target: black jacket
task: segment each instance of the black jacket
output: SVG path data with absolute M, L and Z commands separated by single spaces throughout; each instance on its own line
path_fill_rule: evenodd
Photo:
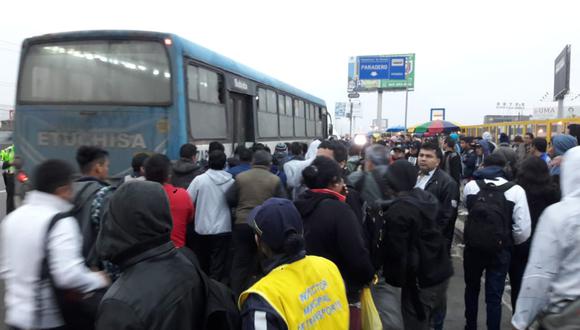
M 452 177 L 457 183 L 459 185 L 461 179 L 462 173 L 462 165 L 461 156 L 457 152 L 453 151 L 446 151 L 439 167 Z
M 340 271 L 346 285 L 350 301 L 364 285 L 368 284 L 373 278 L 374 272 L 369 253 L 364 240 L 363 228 L 348 204 L 340 201 L 333 195 L 306 191 L 298 199 L 295 204 L 303 219 L 304 225 L 304 235 L 307 254 L 321 256 L 334 262 Z
M 191 159 L 182 158 L 173 163 L 173 174 L 171 180 L 171 184 L 177 187 L 187 189 L 195 177 L 203 173 L 203 169 L 199 166 L 193 163 Z
M 121 276 L 109 289 L 101 301 L 97 318 L 97 329 L 107 330 L 124 329 L 153 329 L 157 330 L 172 329 L 200 329 L 204 321 L 205 305 L 205 293 L 200 273 L 197 266 L 176 250 L 169 237 L 172 225 L 169 203 L 161 185 L 153 182 L 129 182 L 122 185 L 116 192 L 110 202 L 105 215 L 105 221 L 97 240 L 97 250 L 103 259 L 112 261 L 121 267 Z
M 436 221 L 438 207 L 438 202 L 433 195 L 415 187 L 409 194 L 396 198 L 385 213 L 386 225 L 384 243 L 384 267 L 383 272 L 387 281 L 393 286 L 411 286 L 418 282 L 420 287 L 429 287 L 441 283 L 453 275 L 453 271 L 450 257 L 447 251 L 447 243 L 445 239 L 437 228 Z
M 96 329 L 108 330 L 123 329 L 168 329 L 201 329 L 204 320 L 205 306 L 205 298 L 201 280 L 192 263 L 175 249 L 171 241 L 161 246 L 149 250 L 125 262 L 121 276 L 107 292 L 100 304 Z
M 436 197 L 439 202 L 439 211 L 436 222 L 443 235 L 451 242 L 453 238 L 455 223 L 457 216 L 457 209 L 459 197 L 459 190 L 458 183 L 450 176 L 445 172 L 437 168 L 433 175 L 427 183 L 424 190 L 431 193 Z
M 467 179 L 471 178 L 476 169 L 477 157 L 477 156 L 474 151 L 470 149 L 471 150 L 464 150 L 461 155 L 463 166 L 463 178 L 467 178 Z

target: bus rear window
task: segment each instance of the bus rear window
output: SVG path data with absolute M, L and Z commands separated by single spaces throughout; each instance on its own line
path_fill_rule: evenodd
M 21 68 L 18 101 L 28 103 L 50 103 L 121 104 L 143 105 L 154 104 L 171 104 L 171 72 L 167 53 L 160 42 L 148 41 L 106 40 L 92 40 L 31 45 L 26 54 Z

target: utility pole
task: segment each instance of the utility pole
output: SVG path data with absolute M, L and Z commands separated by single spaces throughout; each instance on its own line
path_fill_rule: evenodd
M 353 104 L 351 100 L 352 99 L 349 99 L 350 109 L 349 115 L 350 121 L 350 128 L 349 132 L 351 140 L 353 138 L 352 133 L 353 135 Z
M 558 111 L 557 118 L 564 118 L 564 96 L 562 96 L 562 97 L 558 99 Z
M 379 88 L 378 93 L 377 112 L 377 122 L 378 130 L 381 131 L 382 131 L 383 127 L 382 122 L 382 102 L 383 90 Z
M 405 88 L 406 93 L 405 104 L 405 119 L 404 124 L 405 130 L 405 134 L 407 134 L 407 123 L 408 105 L 408 87 Z

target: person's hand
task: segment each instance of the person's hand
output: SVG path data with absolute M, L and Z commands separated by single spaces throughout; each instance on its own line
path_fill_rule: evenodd
M 111 285 L 111 279 L 107 273 L 103 271 L 97 271 L 96 273 L 102 278 L 104 282 L 107 287 Z

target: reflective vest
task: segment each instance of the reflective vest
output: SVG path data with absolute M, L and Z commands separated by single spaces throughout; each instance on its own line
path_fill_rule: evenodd
M 1 151 L 0 154 L 1 162 L 6 163 L 4 162 L 13 163 L 15 155 L 14 152 L 14 146 L 12 145 Z M 10 174 L 14 174 L 15 170 L 14 166 L 11 166 L 5 169 L 6 173 Z
M 246 291 L 241 294 L 238 304 L 241 309 L 249 294 L 257 294 L 267 302 L 280 316 L 285 322 L 289 330 L 326 329 L 340 330 L 349 328 L 349 309 L 344 282 L 338 269 L 335 264 L 325 258 L 314 256 L 308 256 L 293 263 L 280 266 L 276 268 Z

